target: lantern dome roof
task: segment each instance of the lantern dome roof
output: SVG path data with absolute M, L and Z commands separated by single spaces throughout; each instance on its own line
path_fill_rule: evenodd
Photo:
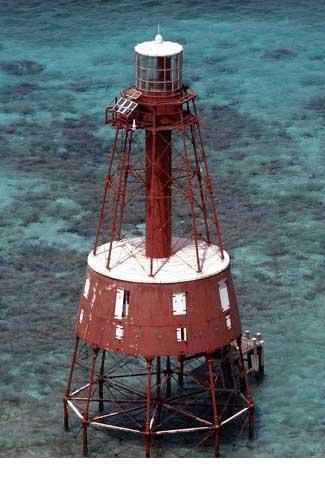
M 178 54 L 183 51 L 183 46 L 178 43 L 173 42 L 169 41 L 165 41 L 160 33 L 158 33 L 153 41 L 144 42 L 136 45 L 135 48 L 135 52 L 139 54 L 144 56 L 161 57 L 166 57 Z

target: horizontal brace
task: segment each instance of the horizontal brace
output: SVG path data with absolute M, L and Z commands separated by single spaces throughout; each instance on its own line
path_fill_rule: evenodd
M 227 423 L 233 420 L 240 415 L 248 411 L 248 407 L 247 407 L 243 409 L 234 415 L 228 418 L 220 423 L 220 426 L 222 426 Z
M 90 402 L 100 402 L 107 403 L 120 404 L 124 404 L 137 403 L 137 404 L 141 403 L 145 403 L 147 401 L 144 399 L 96 399 L 92 398 L 91 397 Z M 89 399 L 85 397 L 84 398 L 80 397 L 79 397 L 72 397 L 71 400 L 76 401 L 86 401 Z
M 198 431 L 213 430 L 215 429 L 215 425 L 211 426 L 206 426 L 190 428 L 176 429 L 168 430 L 164 430 L 152 432 L 153 435 L 164 435 L 171 434 L 184 433 L 188 433 Z
M 142 376 L 146 376 L 147 374 L 147 372 L 142 372 L 140 373 L 134 373 L 118 375 L 114 375 L 114 374 L 107 377 L 104 376 L 104 380 L 106 380 L 116 378 L 131 377 Z M 158 373 L 156 372 L 151 372 L 150 375 L 155 375 Z
M 74 405 L 71 401 L 68 400 L 66 401 L 68 405 L 81 420 L 83 420 L 83 417 L 79 410 Z
M 89 383 L 83 386 L 71 393 L 70 392 L 70 397 L 72 397 L 83 390 L 84 390 L 89 387 Z
M 123 427 L 101 423 L 94 422 L 90 421 L 90 425 L 94 427 L 101 428 L 111 429 L 121 431 L 130 432 L 132 433 L 144 435 L 145 433 L 146 432 L 130 428 Z

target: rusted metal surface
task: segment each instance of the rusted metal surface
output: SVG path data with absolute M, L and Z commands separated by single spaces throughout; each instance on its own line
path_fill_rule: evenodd
M 192 226 L 190 235 L 196 243 L 202 236 L 209 243 L 218 244 L 223 257 L 223 247 L 213 193 L 212 183 L 208 168 L 195 102 L 196 95 L 190 88 L 183 86 L 180 90 L 168 96 L 164 93 L 142 93 L 137 100 L 138 106 L 136 111 L 127 117 L 117 112 L 114 105 L 106 110 L 106 123 L 119 129 L 118 139 L 116 133 L 111 154 L 109 167 L 106 175 L 104 191 L 94 249 L 96 254 L 102 230 L 105 241 L 112 242 L 120 238 L 123 224 L 124 210 L 127 204 L 141 197 L 146 202 L 146 215 L 145 219 L 146 231 L 146 250 L 149 261 L 153 258 L 166 258 L 171 254 L 172 228 L 172 208 L 177 206 L 177 196 L 183 208 L 186 203 Z M 145 149 L 139 157 L 136 140 L 140 138 L 145 142 Z M 130 180 L 137 181 L 138 185 L 131 193 Z M 201 270 L 200 261 L 197 257 L 197 272 Z M 125 97 L 133 87 L 120 93 Z M 204 230 L 199 232 L 198 225 L 203 222 Z M 132 155 L 136 156 L 136 162 L 132 162 Z M 106 265 L 110 266 L 110 255 Z M 106 203 L 106 221 L 105 225 L 105 201 Z
M 241 341 L 239 337 L 234 344 L 208 354 L 184 357 L 181 370 L 177 358 L 164 357 L 150 358 L 135 357 L 134 364 L 132 359 L 124 360 L 123 355 L 117 356 L 118 353 L 107 353 L 104 360 L 97 349 L 90 350 L 88 359 L 90 369 L 87 376 L 85 361 L 82 357 L 82 347 L 77 356 L 72 379 L 72 389 L 67 396 L 67 406 L 80 421 L 83 432 L 83 454 L 88 456 L 88 434 L 92 427 L 121 434 L 132 433 L 144 441 L 145 457 L 155 455 L 155 439 L 176 435 L 180 437 L 189 434 L 193 437 L 187 455 L 208 440 L 214 450 L 214 455 L 219 457 L 220 447 L 221 429 L 231 423 L 235 426 L 239 436 L 248 426 L 250 431 L 253 412 L 249 392 L 243 377 L 243 361 L 240 356 Z M 78 367 L 89 383 L 74 388 L 74 381 L 82 381 L 77 377 Z M 184 380 L 182 387 L 177 382 L 180 370 Z M 118 371 L 121 365 L 128 371 L 123 374 Z M 103 403 L 102 409 L 98 411 L 98 401 Z M 100 388 L 100 381 L 104 383 L 102 396 Z M 133 371 L 135 367 L 142 368 L 142 371 Z M 166 371 L 161 372 L 161 367 L 166 367 Z M 97 355 L 100 361 L 96 367 Z
M 241 334 L 241 325 L 233 282 L 229 268 L 225 271 L 215 276 L 183 283 L 161 284 L 141 284 L 113 279 L 99 274 L 88 267 L 87 274 L 89 281 L 89 289 L 87 297 L 82 293 L 79 314 L 76 327 L 77 335 L 89 343 L 110 351 L 118 351 L 128 354 L 142 355 L 148 357 L 163 355 L 173 355 L 192 354 L 211 351 L 228 344 Z M 114 317 L 114 313 L 117 289 L 128 290 L 130 299 L 128 315 L 119 319 Z M 186 292 L 186 314 L 174 315 L 172 307 L 172 295 L 176 292 Z M 230 305 L 228 310 L 222 309 L 218 288 L 219 282 L 223 280 L 227 281 Z M 187 340 L 183 342 L 177 342 L 176 331 L 177 327 L 185 327 L 187 331 Z M 115 329 L 117 325 L 122 325 L 124 330 L 123 340 L 116 339 Z M 231 328 L 227 328 L 226 319 L 227 315 L 231 317 Z

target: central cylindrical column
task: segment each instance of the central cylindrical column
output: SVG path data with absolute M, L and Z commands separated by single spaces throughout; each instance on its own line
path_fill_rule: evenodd
M 150 131 L 146 131 L 146 256 L 152 258 L 165 258 L 170 256 L 172 252 L 172 170 L 171 131 L 167 130 L 154 133 Z

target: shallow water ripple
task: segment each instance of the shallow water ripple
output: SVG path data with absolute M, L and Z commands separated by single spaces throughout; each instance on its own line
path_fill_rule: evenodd
M 257 408 L 257 431 L 255 441 L 223 442 L 222 455 L 228 457 L 324 457 L 325 416 L 324 341 L 324 216 L 325 104 L 324 93 L 325 33 L 323 26 L 324 1 L 221 1 L 157 2 L 126 0 L 116 3 L 105 1 L 42 2 L 27 0 L 0 3 L 0 123 L 1 251 L 0 384 L 1 412 L 0 457 L 47 457 L 80 456 L 81 444 L 62 432 L 62 396 L 71 352 L 73 324 L 88 251 L 93 240 L 107 152 L 111 142 L 111 134 L 103 124 L 103 109 L 119 91 L 133 81 L 133 44 L 153 37 L 158 21 L 165 37 L 185 44 L 185 79 L 197 92 L 211 169 L 215 180 L 218 206 L 225 244 L 231 255 L 244 329 L 263 332 L 266 343 L 266 377 L 262 385 L 252 385 Z M 121 443 L 116 438 L 109 447 L 97 433 L 92 446 L 92 456 L 112 456 Z M 128 225 L 131 234 L 142 217 L 135 209 Z M 142 456 L 142 446 L 134 443 L 127 455 Z

